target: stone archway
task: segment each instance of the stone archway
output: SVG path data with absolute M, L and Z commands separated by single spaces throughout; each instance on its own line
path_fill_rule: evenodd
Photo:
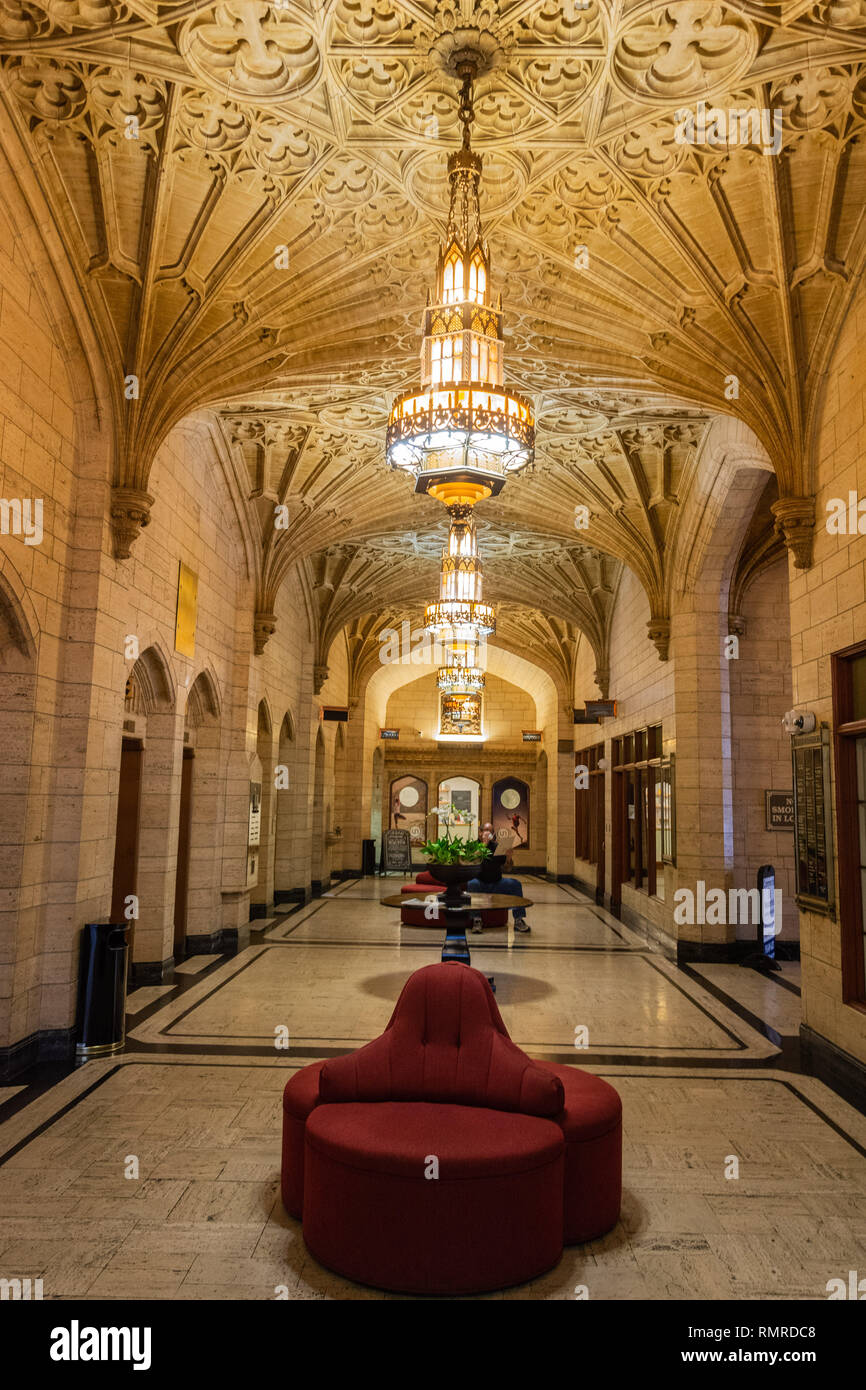
M 177 705 L 175 685 L 167 659 L 155 643 L 142 652 L 128 675 L 124 695 L 124 729 L 120 756 L 112 897 L 112 911 L 131 896 L 139 916 L 133 917 L 130 935 L 133 977 L 140 982 L 160 979 L 173 960 L 175 883 L 177 859 L 177 819 L 182 771 L 183 723 Z M 138 827 L 134 823 L 137 784 Z M 126 908 L 116 920 L 125 920 Z
M 221 907 L 220 882 L 224 824 L 224 790 L 221 772 L 221 706 L 215 682 L 209 672 L 201 671 L 193 683 L 187 696 L 178 825 L 178 843 L 174 918 L 175 932 L 175 956 L 210 950 Z

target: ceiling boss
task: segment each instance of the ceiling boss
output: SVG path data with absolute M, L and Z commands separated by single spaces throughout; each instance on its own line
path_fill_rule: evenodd
M 403 393 L 393 402 L 387 430 L 386 455 L 388 465 L 414 474 L 416 492 L 431 494 L 447 507 L 450 519 L 448 544 L 442 555 L 439 600 L 426 607 L 425 627 L 447 646 L 447 664 L 437 672 L 440 691 L 470 695 L 484 686 L 480 643 L 496 629 L 494 609 L 482 601 L 482 573 L 472 509 L 479 500 L 498 494 L 509 476 L 523 470 L 534 458 L 535 429 L 531 401 L 505 387 L 501 299 L 494 305 L 491 292 L 489 250 L 483 235 L 479 199 L 482 159 L 471 147 L 473 84 L 479 69 L 479 56 L 465 51 L 455 56 L 454 68 L 461 81 L 459 117 L 463 127 L 462 147 L 448 157 L 450 200 L 447 228 L 438 257 L 434 295 L 428 295 L 421 352 L 420 386 Z

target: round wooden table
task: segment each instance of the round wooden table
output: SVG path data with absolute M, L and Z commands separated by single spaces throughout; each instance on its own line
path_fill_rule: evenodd
M 412 907 L 422 908 L 429 913 L 431 921 L 444 920 L 445 928 L 445 938 L 441 958 L 443 962 L 457 961 L 470 965 L 471 961 L 466 932 L 471 917 L 481 909 L 509 910 L 515 907 L 529 907 L 533 905 L 532 899 L 504 894 L 475 893 L 463 895 L 469 900 L 457 906 L 445 905 L 443 896 L 433 891 L 426 893 L 421 891 L 417 894 L 390 895 L 380 900 L 381 905 L 393 908 Z

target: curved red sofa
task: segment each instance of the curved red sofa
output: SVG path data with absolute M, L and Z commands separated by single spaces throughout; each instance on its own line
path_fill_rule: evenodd
M 590 1073 L 533 1061 L 510 1040 L 486 977 L 469 967 L 452 961 L 423 967 L 407 980 L 384 1034 L 355 1053 L 302 1068 L 287 1083 L 284 1094 L 282 1196 L 287 1212 L 302 1219 L 305 1243 L 320 1263 L 356 1281 L 396 1291 L 427 1294 L 463 1294 L 487 1291 L 532 1279 L 558 1262 L 563 1245 L 597 1238 L 617 1223 L 621 1196 L 621 1100 L 612 1086 Z
M 403 885 L 401 892 L 406 895 L 425 896 L 429 893 L 442 890 L 445 886 L 434 878 L 430 870 L 422 870 L 416 877 L 415 884 Z M 410 907 L 402 907 L 401 912 L 401 922 L 406 925 L 426 927 L 441 927 L 444 919 L 427 918 L 424 908 Z M 483 925 L 489 928 L 506 926 L 508 921 L 508 911 L 500 909 L 481 909 L 478 914 L 482 917 Z M 427 891 L 419 893 L 419 886 Z

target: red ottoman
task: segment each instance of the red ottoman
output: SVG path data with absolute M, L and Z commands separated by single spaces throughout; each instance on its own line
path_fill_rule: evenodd
M 622 1109 L 621 1097 L 612 1086 L 601 1078 L 575 1067 L 538 1062 L 538 1065 L 555 1074 L 562 1082 L 565 1094 L 565 1108 L 556 1120 L 563 1132 L 566 1145 L 564 1195 L 564 1243 L 570 1244 L 592 1240 L 606 1233 L 618 1220 L 621 1202 Z
M 527 1281 L 551 1268 L 562 1256 L 564 1138 L 557 1122 L 536 1116 L 463 1105 L 421 1102 L 348 1103 L 318 1105 L 307 1119 L 303 1211 L 304 1241 L 323 1265 L 358 1282 L 407 1293 L 460 1295 L 487 1291 Z M 438 1161 L 438 1178 L 424 1176 L 433 1155 Z
M 303 1208 L 305 1129 L 308 1116 L 319 1103 L 319 1078 L 324 1062 L 320 1061 L 306 1066 L 295 1073 L 286 1084 L 283 1095 L 283 1126 L 281 1180 L 281 1193 L 284 1207 L 289 1214 L 297 1218 L 301 1217 Z

